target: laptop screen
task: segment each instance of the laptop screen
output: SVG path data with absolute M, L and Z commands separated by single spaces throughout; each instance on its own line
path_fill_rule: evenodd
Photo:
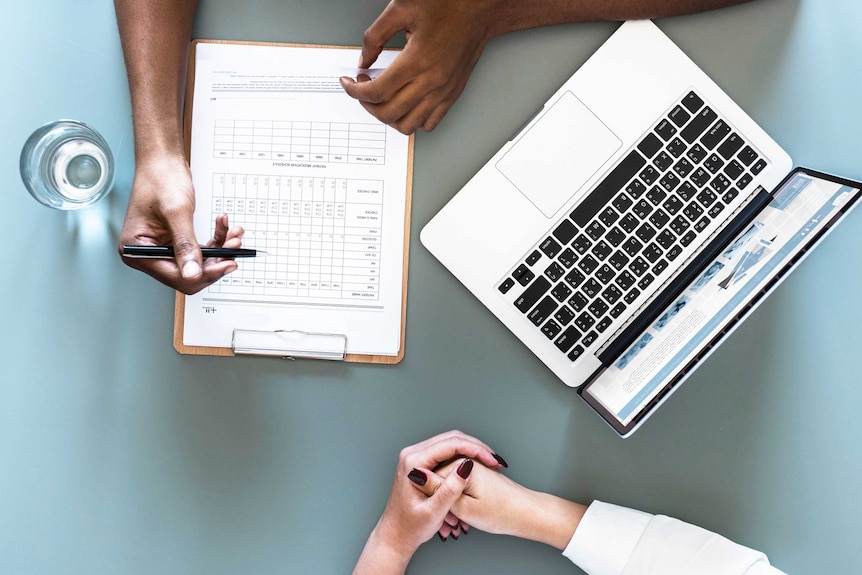
M 621 434 L 628 434 L 682 381 L 768 292 L 773 289 L 838 220 L 846 214 L 860 196 L 862 184 L 798 167 L 773 192 L 771 202 L 674 301 L 613 364 L 580 390 L 581 395 Z

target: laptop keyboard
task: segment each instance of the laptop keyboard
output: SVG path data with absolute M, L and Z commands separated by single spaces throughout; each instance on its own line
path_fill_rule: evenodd
M 686 247 L 703 237 L 713 220 L 729 217 L 727 207 L 769 163 L 693 90 L 684 96 L 590 193 L 531 250 L 498 285 L 499 292 L 513 296 L 513 305 L 572 361 L 581 357 L 645 290 L 653 289 L 662 272 L 682 264 L 680 257 Z

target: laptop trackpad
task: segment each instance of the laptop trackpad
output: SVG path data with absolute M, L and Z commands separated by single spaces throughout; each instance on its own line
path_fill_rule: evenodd
M 547 217 L 552 217 L 608 160 L 620 147 L 622 143 L 572 92 L 565 92 L 516 142 L 496 164 L 499 171 Z

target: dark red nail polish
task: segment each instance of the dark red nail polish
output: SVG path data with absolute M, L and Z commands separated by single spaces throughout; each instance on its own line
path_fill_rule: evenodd
M 446 541 L 446 538 L 443 536 L 438 532 L 437 534 L 441 541 L 444 542 Z
M 458 541 L 457 540 L 460 538 L 454 534 L 452 534 L 451 536 L 454 540 Z
M 459 466 L 457 470 L 458 475 L 463 479 L 467 479 L 472 471 L 473 465 L 473 461 L 470 459 L 465 459 Z
M 416 484 L 420 486 L 424 486 L 427 481 L 427 475 L 422 471 L 414 468 L 408 473 L 408 478 Z
M 508 464 L 502 457 L 495 453 L 491 454 L 499 464 L 505 468 L 509 468 Z

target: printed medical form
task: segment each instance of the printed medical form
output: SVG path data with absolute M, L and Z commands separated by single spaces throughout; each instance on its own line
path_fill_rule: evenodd
M 347 335 L 347 353 L 397 355 L 400 345 L 404 249 L 405 209 L 409 176 L 409 138 L 376 120 L 340 88 L 338 77 L 355 74 L 359 51 L 352 49 L 197 43 L 190 160 L 196 193 L 195 231 L 199 239 L 212 237 L 215 217 L 226 212 L 232 225 L 244 226 L 243 246 L 265 251 L 267 256 L 238 261 L 239 269 L 207 289 L 185 299 L 184 345 L 230 347 L 233 329 L 272 331 L 289 330 Z M 385 67 L 398 53 L 384 51 L 378 62 Z

